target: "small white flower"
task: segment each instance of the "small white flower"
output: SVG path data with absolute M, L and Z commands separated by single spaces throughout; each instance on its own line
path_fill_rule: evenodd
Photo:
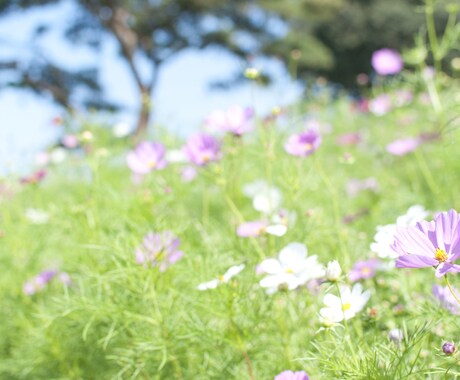
M 188 159 L 186 155 L 182 150 L 176 149 L 174 150 L 167 150 L 166 153 L 165 157 L 167 162 L 174 163 L 183 163 L 188 162 Z
M 340 310 L 332 308 L 323 308 L 320 310 L 320 314 L 319 318 L 323 328 L 331 328 L 335 326 L 340 322 L 343 320 L 343 312 Z
M 25 212 L 25 216 L 29 221 L 30 223 L 35 224 L 46 224 L 49 220 L 49 214 L 42 210 L 32 208 L 28 208 Z
M 202 283 L 197 286 L 198 291 L 199 290 L 203 290 L 214 289 L 218 286 L 223 283 L 228 283 L 231 279 L 237 275 L 245 268 L 245 264 L 241 264 L 239 265 L 233 266 L 228 269 L 224 274 L 208 282 Z
M 290 291 L 295 289 L 310 280 L 324 276 L 324 268 L 319 262 L 318 264 L 316 255 L 307 257 L 307 247 L 303 244 L 294 242 L 288 245 L 279 252 L 278 259 L 273 258 L 264 260 L 259 266 L 260 271 L 269 275 L 260 280 L 260 286 L 267 288 L 269 293 L 273 293 L 282 285 L 286 285 Z
M 258 180 L 249 184 L 248 184 L 243 187 L 243 193 L 248 197 L 252 198 L 253 204 L 254 209 L 267 215 L 271 214 L 279 208 L 281 204 L 282 200 L 282 195 L 279 189 L 273 186 L 271 186 L 266 182 L 262 180 Z
M 342 272 L 340 265 L 337 260 L 333 260 L 328 263 L 327 266 L 325 275 L 327 280 L 334 282 L 338 281 L 339 278 Z
M 113 126 L 113 135 L 118 138 L 122 138 L 125 137 L 129 135 L 132 129 L 132 127 L 126 122 L 119 122 Z
M 61 163 L 66 160 L 66 159 L 68 155 L 67 151 L 63 148 L 60 147 L 53 149 L 50 154 L 50 161 L 55 164 L 57 164 Z
M 397 344 L 398 344 L 403 340 L 404 334 L 403 336 L 403 331 L 400 329 L 394 328 L 390 330 L 388 334 L 388 339 L 393 342 Z
M 398 217 L 395 224 L 390 224 L 382 226 L 377 226 L 377 231 L 374 237 L 374 242 L 370 246 L 371 251 L 376 253 L 381 258 L 394 260 L 398 258 L 398 255 L 391 247 L 394 241 L 394 236 L 398 227 L 414 226 L 418 222 L 425 219 L 429 214 L 429 212 L 425 210 L 423 206 L 415 205 L 408 209 L 407 213 Z
M 364 308 L 370 297 L 370 291 L 368 290 L 364 292 L 362 290 L 362 284 L 356 283 L 353 288 L 342 286 L 340 288 L 340 296 L 336 296 L 332 294 L 326 294 L 322 300 L 327 307 L 320 310 L 320 314 L 329 313 L 331 314 L 341 312 L 343 316 L 343 319 L 348 320 L 352 318 Z M 332 309 L 335 311 L 327 311 L 324 309 Z
M 287 226 L 285 225 L 280 224 L 276 225 L 271 225 L 265 228 L 265 232 L 271 235 L 280 237 L 281 236 L 285 235 L 285 234 L 287 231 Z

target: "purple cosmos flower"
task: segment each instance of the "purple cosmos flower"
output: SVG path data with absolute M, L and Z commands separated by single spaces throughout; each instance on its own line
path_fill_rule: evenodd
M 180 260 L 183 256 L 183 252 L 179 250 L 180 240 L 176 237 L 175 237 L 171 231 L 166 231 L 159 233 L 149 233 L 145 236 L 141 245 L 136 249 L 136 260 L 138 264 L 155 266 L 159 265 L 160 271 L 165 271 L 169 266 Z
M 404 139 L 396 140 L 386 146 L 386 150 L 390 153 L 394 155 L 402 156 L 414 151 L 420 144 L 421 142 L 422 141 L 418 138 L 406 138 L 408 139 Z
M 184 151 L 191 162 L 197 165 L 201 166 L 205 166 L 210 162 L 218 160 L 220 157 L 220 145 L 218 141 L 213 136 L 205 134 L 197 134 L 188 139 L 187 143 L 184 147 Z
M 403 62 L 400 54 L 396 50 L 385 48 L 375 51 L 372 56 L 372 65 L 375 71 L 380 75 L 390 75 L 399 73 L 403 68 Z
M 309 130 L 304 132 L 290 136 L 285 146 L 286 152 L 292 155 L 297 156 L 305 157 L 310 155 L 315 152 L 321 143 L 322 139 L 320 135 L 315 131 L 313 130 Z
M 32 295 L 44 289 L 53 279 L 57 277 L 64 285 L 69 286 L 71 283 L 70 277 L 67 273 L 63 272 L 59 272 L 54 270 L 46 270 L 37 275 L 36 277 L 28 281 L 24 284 L 23 289 L 24 294 L 28 295 Z
M 274 380 L 309 380 L 309 377 L 306 372 L 302 371 L 300 371 L 294 372 L 290 370 L 286 370 L 275 376 Z
M 257 237 L 261 235 L 265 230 L 267 226 L 267 223 L 263 221 L 249 221 L 251 222 L 246 222 L 239 225 L 237 229 L 237 235 L 240 237 Z
M 415 226 L 403 227 L 398 228 L 394 238 L 394 242 L 391 246 L 392 250 L 399 255 L 396 263 L 396 267 L 401 268 L 422 268 L 431 266 L 436 268 L 436 276 L 441 277 L 445 275 L 449 272 L 460 272 L 460 266 L 453 263 L 460 255 L 460 216 L 455 210 L 451 209 L 450 211 L 439 213 L 434 221 L 429 222 L 425 221 L 418 222 Z
M 250 131 L 255 127 L 251 121 L 255 112 L 250 108 L 245 108 L 234 106 L 225 111 L 214 111 L 206 118 L 205 123 L 206 128 L 211 131 L 218 131 L 229 132 L 237 136 L 240 136 Z
M 366 279 L 374 277 L 377 269 L 381 262 L 375 258 L 369 260 L 356 262 L 353 267 L 348 276 L 351 282 L 355 282 L 362 279 Z
M 134 149 L 136 150 L 130 152 L 127 157 L 127 163 L 130 169 L 136 174 L 144 175 L 154 170 L 158 170 L 166 167 L 167 163 L 165 159 L 165 150 L 164 146 L 160 143 L 152 142 L 142 142 Z
M 432 290 L 434 297 L 438 300 L 442 307 L 446 309 L 451 313 L 455 315 L 460 315 L 460 306 L 451 292 L 447 286 L 445 287 L 437 284 L 433 286 Z M 458 296 L 459 293 L 454 287 L 454 291 Z

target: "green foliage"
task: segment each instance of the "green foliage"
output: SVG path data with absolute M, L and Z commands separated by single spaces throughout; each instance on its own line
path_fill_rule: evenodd
M 148 176 L 141 185 L 132 184 L 124 160 L 128 144 L 111 136 L 109 130 L 88 124 L 82 127 L 92 131 L 95 139 L 85 145 L 86 155 L 76 155 L 51 169 L 45 183 L 19 187 L 12 177 L 3 183 L 14 190 L 13 199 L 1 192 L 0 264 L 4 269 L 0 282 L 0 379 L 247 379 L 250 367 L 256 379 L 268 379 L 285 369 L 305 369 L 313 379 L 339 379 L 453 378 L 459 372 L 456 360 L 437 353 L 444 340 L 458 340 L 458 319 L 439 307 L 430 296 L 435 274 L 430 268 L 410 271 L 392 269 L 362 283 L 373 292 L 367 308 L 349 322 L 350 341 L 345 340 L 343 328 L 321 332 L 318 314 L 324 293 L 334 292 L 328 284 L 322 284 L 315 294 L 306 288 L 269 295 L 258 285 L 260 278 L 253 270 L 264 257 L 272 257 L 291 241 L 305 242 L 311 254 L 317 254 L 322 263 L 337 258 L 346 273 L 356 261 L 369 257 L 369 246 L 377 225 L 390 223 L 416 202 L 433 211 L 460 207 L 455 175 L 460 169 L 457 157 L 458 128 L 442 125 L 442 139 L 423 145 L 415 152 L 402 158 L 388 155 L 385 145 L 396 139 L 439 130 L 440 115 L 434 114 L 417 96 L 412 104 L 399 107 L 383 117 L 351 112 L 351 102 L 344 96 L 331 103 L 314 100 L 292 106 L 278 122 L 260 122 L 256 132 L 239 140 L 228 136 L 224 143 L 224 160 L 201 169 L 197 180 L 185 186 L 180 179 L 180 165 L 176 164 Z M 283 206 L 297 214 L 297 221 L 283 238 L 238 239 L 234 230 L 241 221 L 259 217 L 241 191 L 242 185 L 263 177 L 281 189 L 284 196 Z M 164 272 L 135 263 L 135 250 L 146 232 L 171 230 L 180 237 L 184 258 Z M 288 134 L 303 127 L 302 114 L 332 125 L 333 133 L 323 135 L 323 144 L 313 156 L 304 159 L 288 156 L 282 148 Z M 32 297 L 22 294 L 22 283 L 49 267 L 69 272 L 74 283 L 68 288 L 56 281 Z M 230 282 L 210 291 L 197 291 L 196 286 L 223 273 L 229 266 L 245 262 L 247 268 Z M 345 190 L 348 179 L 372 177 L 378 180 L 380 191 L 349 198 Z M 449 89 L 440 93 L 444 121 L 459 113 L 451 105 L 459 90 L 451 81 Z M 29 206 L 47 211 L 51 218 L 46 225 L 31 224 L 23 215 Z M 345 132 L 360 132 L 364 141 L 356 146 L 342 147 L 335 144 L 336 137 Z M 386 338 L 391 328 L 402 328 L 405 337 L 399 345 Z M 181 143 L 168 135 L 162 139 L 171 149 Z M 356 215 L 352 222 L 342 222 L 344 216 Z M 389 86 L 385 92 L 395 95 L 396 88 Z

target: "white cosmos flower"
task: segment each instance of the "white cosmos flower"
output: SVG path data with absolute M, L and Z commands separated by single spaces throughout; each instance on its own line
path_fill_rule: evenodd
M 374 242 L 370 246 L 371 251 L 376 253 L 381 258 L 395 260 L 399 255 L 391 249 L 391 246 L 394 241 L 394 236 L 398 227 L 404 227 L 413 226 L 418 222 L 425 219 L 429 214 L 429 212 L 425 210 L 423 206 L 419 205 L 414 205 L 408 209 L 407 213 L 398 217 L 395 224 L 390 224 L 382 226 L 377 226 L 377 231 L 374 237 Z
M 123 138 L 127 136 L 131 133 L 132 128 L 130 124 L 126 122 L 122 121 L 119 122 L 113 126 L 113 135 L 118 138 Z
M 49 214 L 42 210 L 32 208 L 28 208 L 27 210 L 26 208 L 25 215 L 26 219 L 28 219 L 30 223 L 35 224 L 46 224 L 49 220 Z
M 202 283 L 197 286 L 198 291 L 199 290 L 203 290 L 214 289 L 218 286 L 223 283 L 228 283 L 231 279 L 237 275 L 245 268 L 245 264 L 241 264 L 239 265 L 233 266 L 228 269 L 224 274 L 208 282 Z
M 265 181 L 261 180 L 257 180 L 244 186 L 243 189 L 243 193 L 248 197 L 252 198 L 253 204 L 254 209 L 267 215 L 271 214 L 279 208 L 281 204 L 282 200 L 282 194 L 278 188 L 270 185 Z
M 333 308 L 322 308 L 320 311 L 319 316 L 322 327 L 328 329 L 326 328 L 331 328 L 335 326 L 340 322 L 343 320 L 343 314 L 342 310 L 337 309 Z
M 322 277 L 325 273 L 322 265 L 318 263 L 316 255 L 307 257 L 307 247 L 301 243 L 294 242 L 288 245 L 279 252 L 278 259 L 273 258 L 264 260 L 259 266 L 259 270 L 268 275 L 260 281 L 260 286 L 267 288 L 269 293 L 275 292 L 279 286 L 283 285 L 287 286 L 289 290 L 295 289 L 312 279 Z
M 287 227 L 286 225 L 278 224 L 276 225 L 271 225 L 265 228 L 265 232 L 271 235 L 277 236 L 279 237 L 285 235 L 285 234 L 287 231 Z
M 351 290 L 349 286 L 340 286 L 340 297 L 329 293 L 324 296 L 323 301 L 326 306 L 327 307 L 320 310 L 320 315 L 335 315 L 334 313 L 338 314 L 339 312 L 343 314 L 343 319 L 348 320 L 352 318 L 364 308 L 370 297 L 370 291 L 368 290 L 364 292 L 362 290 L 362 284 L 356 283 Z M 331 310 L 325 310 L 327 309 L 333 309 Z
M 328 263 L 326 269 L 325 275 L 327 280 L 334 282 L 334 281 L 338 281 L 339 278 L 342 272 L 340 265 L 337 260 L 333 260 Z

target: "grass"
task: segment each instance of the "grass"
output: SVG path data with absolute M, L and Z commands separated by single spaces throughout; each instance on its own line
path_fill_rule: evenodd
M 436 281 L 433 270 L 388 270 L 362 282 L 373 293 L 365 309 L 349 322 L 351 351 L 342 328 L 321 332 L 318 316 L 324 294 L 335 290 L 325 283 L 313 292 L 304 287 L 268 295 L 258 284 L 260 278 L 253 269 L 265 258 L 272 257 L 290 242 L 302 242 L 324 264 L 336 258 L 346 274 L 355 262 L 373 256 L 369 249 L 377 225 L 392 223 L 413 204 L 421 204 L 433 212 L 453 208 L 460 210 L 458 145 L 460 136 L 453 121 L 458 115 L 458 88 L 454 83 L 441 93 L 444 109 L 441 117 L 416 97 L 414 101 L 381 117 L 352 111 L 348 98 L 308 100 L 289 107 L 284 115 L 268 123 L 259 118 L 257 130 L 242 139 L 226 136 L 223 143 L 224 159 L 200 169 L 197 179 L 184 185 L 180 177 L 181 164 L 171 164 L 164 170 L 149 174 L 141 184 L 134 185 L 124 159 L 130 142 L 113 138 L 106 128 L 89 124 L 81 128 L 92 131 L 94 139 L 86 144 L 86 153 L 72 154 L 64 163 L 50 166 L 46 180 L 36 185 L 20 186 L 14 176 L 2 180 L 14 195 L 0 194 L 0 267 L 0 379 L 270 379 L 285 369 L 304 370 L 314 379 L 453 379 L 460 373 L 456 359 L 439 351 L 443 341 L 458 341 L 458 317 L 439 307 L 431 295 L 431 287 Z M 261 217 L 241 191 L 244 184 L 263 178 L 282 190 L 284 208 L 296 213 L 297 220 L 284 237 L 239 238 L 234 231 L 239 223 Z M 148 231 L 172 230 L 181 240 L 184 258 L 164 272 L 136 264 L 134 251 Z M 311 157 L 299 158 L 287 155 L 282 148 L 288 135 L 303 128 L 305 117 L 314 118 L 331 126 L 331 132 L 323 132 L 323 144 Z M 55 281 L 32 297 L 22 293 L 23 284 L 47 267 L 69 272 L 73 284 L 67 287 Z M 414 152 L 402 157 L 391 156 L 384 148 L 392 140 L 440 130 L 440 139 L 422 145 Z M 242 262 L 247 268 L 229 283 L 204 292 L 196 290 L 198 284 L 211 279 Z M 379 186 L 378 192 L 364 191 L 352 199 L 346 192 L 346 182 L 352 178 L 361 179 L 375 177 Z M 28 207 L 46 211 L 51 216 L 47 224 L 35 225 L 24 217 Z M 336 144 L 337 135 L 360 131 L 363 141 L 355 146 L 341 147 Z M 403 329 L 404 339 L 399 345 L 387 339 L 391 328 Z M 181 141 L 158 131 L 157 139 L 161 139 L 169 148 L 178 147 Z M 342 222 L 346 215 L 356 215 L 351 223 Z M 458 278 L 450 278 L 454 286 L 460 287 Z

